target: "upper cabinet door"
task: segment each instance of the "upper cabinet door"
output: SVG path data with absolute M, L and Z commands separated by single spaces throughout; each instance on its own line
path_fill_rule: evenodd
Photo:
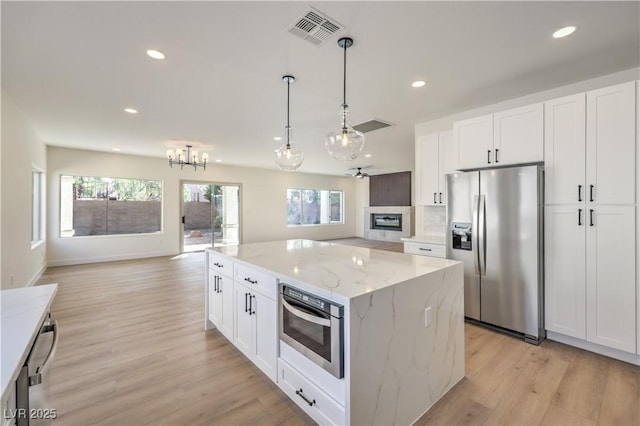
M 586 176 L 587 202 L 601 204 L 635 204 L 635 163 L 636 159 L 635 122 L 636 92 L 635 81 L 606 88 L 587 92 L 587 124 L 586 131 L 587 149 Z
M 453 123 L 453 134 L 454 144 L 457 145 L 458 153 L 457 169 L 461 170 L 482 167 L 489 167 L 494 164 L 493 155 L 493 114 L 486 115 Z
M 438 186 L 439 182 L 439 137 L 438 133 L 418 137 L 416 141 L 415 187 L 416 189 L 416 205 L 433 205 L 437 204 L 437 198 L 439 190 Z
M 585 94 L 581 93 L 546 102 L 544 106 L 545 124 L 544 152 L 545 168 L 545 203 L 550 204 L 567 204 L 584 203 L 586 191 L 585 180 Z
M 500 112 L 494 114 L 494 143 L 493 160 L 495 165 L 517 164 L 543 161 L 543 103 L 536 104 Z

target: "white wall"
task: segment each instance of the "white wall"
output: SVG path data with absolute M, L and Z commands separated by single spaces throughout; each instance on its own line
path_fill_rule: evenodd
M 356 223 L 355 235 L 359 237 L 364 237 L 364 209 L 369 206 L 369 178 L 364 178 L 362 179 L 354 179 L 355 183 L 356 198 L 356 208 L 355 225 Z
M 46 146 L 31 127 L 26 117 L 2 89 L 1 134 L 1 151 L 0 186 L 3 202 L 0 207 L 0 250 L 2 254 L 0 289 L 21 287 L 33 284 L 39 277 L 46 266 L 46 244 L 31 248 L 32 171 L 33 165 L 46 172 L 47 168 Z
M 48 262 L 50 266 L 178 254 L 180 241 L 180 181 L 230 183 L 241 185 L 241 242 L 245 243 L 292 238 L 326 239 L 351 237 L 356 235 L 356 202 L 355 179 L 350 178 L 253 168 L 239 167 L 211 164 L 206 171 L 189 169 L 170 168 L 165 159 L 70 149 L 48 146 Z M 60 175 L 74 175 L 150 179 L 163 180 L 163 232 L 158 234 L 59 238 L 60 224 Z M 287 199 L 285 190 L 290 187 L 344 190 L 345 224 L 288 227 L 286 223 Z

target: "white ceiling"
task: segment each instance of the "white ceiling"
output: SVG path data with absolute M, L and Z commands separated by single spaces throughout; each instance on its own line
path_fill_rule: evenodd
M 638 66 L 640 47 L 640 2 L 113 2 L 1 2 L 2 86 L 28 117 L 47 144 L 103 151 L 121 148 L 121 153 L 162 156 L 168 147 L 180 147 L 188 142 L 226 164 L 275 168 L 271 154 L 278 144 L 272 138 L 283 133 L 286 117 L 286 86 L 280 78 L 287 73 L 297 77 L 291 88 L 291 120 L 296 144 L 306 153 L 301 172 L 344 174 L 349 167 L 375 165 L 371 175 L 413 169 L 413 124 L 499 101 Z M 344 165 L 329 157 L 324 147 L 324 134 L 338 127 L 338 108 L 342 100 L 342 50 L 336 46 L 337 37 L 318 47 L 285 31 L 310 5 L 347 27 L 340 35 L 351 35 L 356 43 L 347 52 L 347 97 L 354 125 L 376 117 L 396 125 L 366 134 L 365 152 L 372 155 Z M 569 24 L 578 25 L 578 31 L 567 39 L 552 39 L 552 31 Z M 144 54 L 149 47 L 161 50 L 168 56 L 163 62 L 151 59 Z M 428 80 L 427 86 L 414 90 L 409 84 L 416 79 Z M 133 116 L 122 111 L 128 105 L 141 111 Z

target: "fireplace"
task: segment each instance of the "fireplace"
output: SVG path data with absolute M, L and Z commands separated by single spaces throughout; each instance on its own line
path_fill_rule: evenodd
M 408 238 L 413 235 L 414 227 L 413 223 L 414 219 L 414 208 L 410 206 L 370 206 L 364 208 L 363 222 L 363 234 L 364 238 L 374 240 L 396 242 L 402 242 L 402 238 Z
M 371 229 L 388 230 L 397 231 L 402 232 L 402 214 L 398 213 L 371 213 Z

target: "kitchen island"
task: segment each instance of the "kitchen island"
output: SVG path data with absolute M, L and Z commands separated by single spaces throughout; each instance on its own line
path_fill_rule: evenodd
M 207 252 L 207 294 L 205 328 L 217 327 L 228 338 L 319 424 L 409 424 L 415 421 L 464 376 L 463 272 L 461 263 L 449 260 L 306 240 L 288 240 L 215 248 Z M 282 283 L 344 306 L 344 378 L 336 378 L 309 360 L 278 338 L 278 285 Z M 251 338 L 241 331 L 246 328 L 247 299 L 249 316 L 253 318 Z

